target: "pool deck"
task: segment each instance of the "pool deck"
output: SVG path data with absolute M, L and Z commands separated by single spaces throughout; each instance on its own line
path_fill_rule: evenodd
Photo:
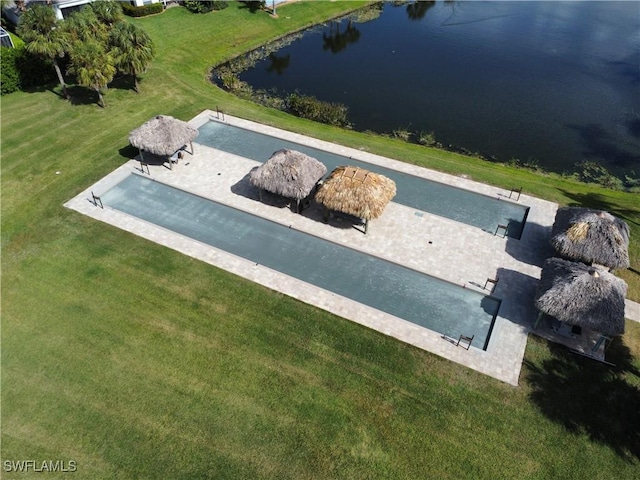
M 69 208 L 211 264 L 375 330 L 478 371 L 512 385 L 517 385 L 528 335 L 537 316 L 533 301 L 542 262 L 553 253 L 548 246 L 550 231 L 559 205 L 522 194 L 518 202 L 531 207 L 521 240 L 504 237 L 391 202 L 380 218 L 372 221 L 367 235 L 337 219 L 323 224 L 321 207 L 314 204 L 298 216 L 273 196 L 273 202 L 259 202 L 258 191 L 248 183 L 248 173 L 258 162 L 197 144 L 196 138 L 193 155 L 188 155 L 170 170 L 166 165 L 149 165 L 149 176 L 162 182 L 310 234 L 395 262 L 468 288 L 489 294 L 484 288 L 486 280 L 498 278 L 493 295 L 503 300 L 487 349 L 457 347 L 453 341 L 437 333 L 207 245 L 109 208 L 102 209 L 91 202 L 91 191 L 99 196 L 131 172 L 141 173 L 140 162 L 132 159 L 65 204 Z M 225 115 L 226 123 L 360 160 L 491 196 L 506 201 L 510 192 L 461 177 L 449 175 L 267 126 Z M 189 122 L 197 128 L 211 119 L 219 120 L 216 113 L 206 110 Z M 640 316 L 638 305 L 629 301 L 628 310 L 631 317 Z M 274 152 L 265 152 L 265 162 Z

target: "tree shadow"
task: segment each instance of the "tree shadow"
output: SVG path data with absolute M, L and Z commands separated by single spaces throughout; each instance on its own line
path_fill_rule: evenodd
M 507 253 L 517 260 L 531 265 L 535 265 L 541 267 L 545 260 L 554 255 L 554 250 L 550 244 L 551 234 L 551 226 L 545 226 L 532 222 L 527 222 L 524 228 L 522 238 L 518 240 L 511 237 L 507 237 L 506 248 Z
M 22 91 L 28 94 L 49 92 L 60 98 L 65 99 L 64 95 L 62 91 L 57 89 L 60 85 L 56 83 L 57 84 L 52 84 L 33 86 L 23 88 Z
M 96 92 L 88 88 L 79 86 L 68 86 L 67 89 L 69 93 L 70 97 L 70 103 L 73 105 L 89 105 L 94 104 L 98 107 L 98 96 Z M 60 98 L 66 101 L 66 100 L 63 94 Z
M 568 124 L 567 127 L 577 132 L 584 147 L 583 155 L 588 158 L 593 158 L 603 160 L 603 164 L 607 164 L 622 168 L 632 168 L 638 165 L 640 161 L 640 155 L 623 149 L 619 146 L 619 142 L 612 138 L 600 124 L 591 123 L 591 124 L 582 125 Z
M 546 358 L 539 362 L 526 360 L 524 374 L 532 389 L 529 395 L 533 402 L 547 418 L 562 425 L 569 431 L 576 434 L 586 434 L 593 441 L 610 447 L 621 457 L 630 462 L 634 462 L 640 459 L 640 389 L 627 381 L 624 375 L 632 375 L 640 378 L 640 372 L 633 364 L 633 357 L 630 350 L 623 342 L 621 337 L 615 337 L 607 351 L 607 359 L 616 365 L 614 367 L 571 353 L 564 346 L 548 343 L 552 358 Z
M 578 206 L 607 211 L 629 223 L 640 225 L 640 213 L 638 209 L 624 208 L 620 208 L 619 204 L 612 203 L 607 197 L 599 193 L 594 192 L 580 193 L 571 192 L 566 190 L 560 189 L 562 193 L 573 201 L 567 206 Z
M 262 10 L 262 2 L 260 1 L 244 0 L 246 1 L 240 1 L 241 6 L 238 8 L 243 9 L 248 9 L 250 13 L 254 14 L 258 11 Z
M 135 82 L 133 77 L 129 75 L 121 75 L 114 76 L 114 79 L 109 84 L 109 88 L 111 89 L 126 90 L 135 92 Z

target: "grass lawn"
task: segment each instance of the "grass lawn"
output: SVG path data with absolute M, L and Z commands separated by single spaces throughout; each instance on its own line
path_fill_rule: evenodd
M 354 8 L 358 2 L 305 2 L 279 6 L 277 19 L 232 5 L 224 11 L 195 16 L 178 7 L 161 15 L 135 20 L 153 36 L 158 53 L 137 94 L 123 84 L 106 92 L 107 109 L 99 109 L 92 94 L 73 88 L 73 104 L 59 98 L 56 87 L 2 97 L 2 217 L 2 403 L 1 436 L 3 478 L 31 478 L 6 472 L 5 460 L 77 461 L 77 478 L 104 479 L 184 478 L 257 479 L 381 478 L 512 479 L 637 478 L 640 461 L 640 324 L 628 324 L 626 334 L 612 343 L 607 357 L 618 366 L 604 367 L 530 336 L 519 387 L 515 388 L 112 227 L 65 209 L 62 204 L 132 156 L 127 133 L 154 115 L 167 114 L 187 120 L 205 108 L 220 107 L 231 114 L 399 159 L 506 187 L 523 186 L 525 192 L 558 202 L 605 208 L 626 220 L 632 229 L 632 269 L 619 273 L 630 284 L 630 297 L 640 301 L 640 213 L 638 195 L 617 192 L 382 138 L 315 124 L 245 102 L 220 91 L 206 80 L 209 66 L 286 33 Z M 59 473 L 46 478 L 69 477 Z

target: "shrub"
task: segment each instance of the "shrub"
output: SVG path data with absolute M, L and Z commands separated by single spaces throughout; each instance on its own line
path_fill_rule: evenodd
M 431 132 L 419 132 L 417 140 L 420 145 L 427 146 L 435 146 L 437 143 L 434 132 L 430 131 Z
M 622 187 L 623 183 L 621 180 L 611 173 L 602 165 L 596 162 L 586 160 L 581 162 L 577 165 L 578 171 L 578 178 L 585 183 L 595 183 L 603 186 L 607 188 L 612 188 L 614 189 Z
M 2 48 L 0 68 L 0 75 L 1 93 L 2 95 L 26 88 L 42 85 L 55 81 L 55 72 L 50 61 L 41 58 L 26 51 L 23 45 L 17 48 Z
M 160 2 L 141 6 L 136 6 L 126 3 L 121 3 L 122 10 L 124 14 L 133 17 L 141 17 L 160 13 L 164 10 L 163 4 Z
M 396 129 L 398 130 L 393 130 L 393 136 L 394 138 L 402 140 L 406 142 L 409 142 L 410 138 L 411 138 L 412 134 L 410 131 L 403 129 Z
M 206 13 L 215 10 L 221 10 L 228 7 L 228 3 L 225 1 L 215 1 L 207 0 L 203 1 L 189 0 L 184 0 L 183 5 L 185 8 L 193 13 Z
M 241 1 L 249 8 L 250 12 L 254 13 L 258 11 L 259 10 L 264 10 L 266 6 L 266 0 L 258 0 L 254 1 Z
M 310 96 L 302 95 L 293 92 L 287 99 L 288 109 L 297 116 L 326 124 L 338 126 L 348 126 L 347 116 L 348 110 L 346 106 L 338 103 L 324 102 Z
M 21 86 L 18 69 L 16 63 L 16 58 L 20 52 L 17 49 L 5 47 L 0 48 L 0 93 L 3 95 L 11 93 L 20 90 Z
M 250 85 L 245 82 L 241 81 L 237 76 L 232 73 L 223 73 L 219 77 L 222 87 L 238 96 L 242 96 L 246 98 L 251 97 L 252 89 Z

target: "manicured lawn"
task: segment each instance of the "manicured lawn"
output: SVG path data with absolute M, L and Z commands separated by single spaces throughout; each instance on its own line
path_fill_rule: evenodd
M 392 157 L 507 187 L 523 185 L 525 192 L 563 203 L 606 208 L 625 219 L 632 229 L 632 271 L 620 272 L 630 285 L 630 296 L 640 301 L 640 216 L 638 196 L 575 183 L 555 176 L 544 176 L 391 140 L 314 124 L 234 98 L 209 84 L 205 73 L 211 65 L 275 37 L 353 8 L 355 2 L 305 2 L 278 7 L 279 19 L 232 6 L 223 11 L 196 17 L 177 7 L 155 17 L 135 20 L 153 36 L 159 53 L 137 94 L 127 88 L 112 88 L 106 93 L 107 109 L 97 108 L 92 97 L 76 89 L 72 105 L 47 89 L 2 97 L 2 460 L 76 460 L 79 479 L 208 478 L 250 479 L 385 478 L 517 479 L 636 478 L 640 459 L 640 324 L 627 325 L 627 334 L 613 342 L 607 356 L 617 367 L 604 367 L 535 338 L 529 340 L 519 387 L 514 388 L 147 241 L 65 209 L 61 204 L 135 154 L 128 145 L 128 132 L 158 113 L 189 119 L 203 109 L 219 107 L 232 114 Z M 67 477 L 71 474 L 47 474 L 47 478 Z

